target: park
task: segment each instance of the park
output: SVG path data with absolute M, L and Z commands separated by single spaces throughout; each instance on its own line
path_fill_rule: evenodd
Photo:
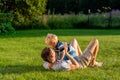
M 111 5 L 107 5 L 103 2 L 102 6 L 95 7 L 95 9 L 93 9 L 91 4 L 91 7 L 90 14 L 88 9 L 84 11 L 83 8 L 87 5 L 87 3 L 83 6 L 78 9 L 78 11 L 74 11 L 74 9 L 70 10 L 73 11 L 69 13 L 69 10 L 70 2 L 66 0 L 66 1 L 63 5 L 68 5 L 62 8 L 66 8 L 64 9 L 59 11 L 57 8 L 61 8 L 61 7 L 57 6 L 56 9 L 58 10 L 55 10 L 51 8 L 53 3 L 61 3 L 60 0 L 56 1 L 52 0 L 48 0 L 49 1 L 49 8 L 53 10 L 49 11 L 47 6 L 47 10 L 45 6 L 47 5 L 47 0 L 35 0 L 37 2 L 32 2 L 28 0 L 15 0 L 16 2 L 9 0 L 0 0 L 2 5 L 0 5 L 1 9 L 0 14 L 0 80 L 120 80 L 120 76 L 119 78 L 120 72 L 120 38 L 120 14 L 119 10 L 120 8 L 116 5 L 117 6 Z M 72 38 L 76 38 L 77 39 L 82 51 L 84 51 L 87 46 L 87 45 L 91 39 L 96 38 L 99 40 L 99 44 L 100 46 L 97 58 L 97 61 L 101 61 L 105 64 L 101 67 L 88 67 L 84 69 L 80 69 L 71 71 L 60 71 L 48 70 L 44 69 L 43 65 L 43 61 L 40 55 L 43 48 L 47 46 L 45 43 L 45 38 L 48 33 L 52 33 L 57 35 L 60 40 L 69 43 Z M 37 3 L 42 4 L 44 4 L 42 8 L 43 8 L 44 8 L 37 12 L 38 7 L 41 8 L 42 7 L 38 5 Z M 83 10 L 83 13 L 79 13 L 77 12 L 81 10 Z M 75 3 L 72 3 L 77 5 L 78 6 L 73 6 L 73 8 L 79 6 Z M 106 0 L 108 1 L 108 3 L 113 0 Z M 95 11 L 98 7 L 100 9 L 96 11 Z M 20 6 L 18 6 L 22 3 L 25 3 Z M 104 10 L 103 5 L 106 6 Z M 37 5 L 36 9 L 34 5 Z M 16 9 L 14 9 L 14 6 L 16 6 Z M 5 6 L 8 5 L 7 9 Z M 77 0 L 80 1 L 84 1 L 82 0 Z M 7 5 L 9 4 L 8 2 L 12 4 Z M 21 11 L 23 11 L 22 13 L 21 15 Z M 31 8 L 31 11 L 27 11 L 30 10 Z M 43 1 L 43 3 L 40 2 Z M 13 11 L 16 10 L 16 12 Z M 42 10 L 44 11 L 40 12 Z M 119 9 L 114 9 L 117 8 Z M 47 11 L 46 13 L 44 12 Z

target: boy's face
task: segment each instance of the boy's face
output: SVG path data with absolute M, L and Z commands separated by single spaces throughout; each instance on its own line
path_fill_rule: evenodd
M 55 42 L 49 42 L 48 46 L 55 48 L 54 47 L 56 46 Z

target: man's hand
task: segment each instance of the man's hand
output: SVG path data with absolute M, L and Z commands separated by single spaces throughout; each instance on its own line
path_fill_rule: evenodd
M 64 46 L 65 54 L 68 50 L 68 46 L 66 42 L 65 41 Z
M 57 53 L 59 53 L 61 51 L 59 50 L 53 50 Z

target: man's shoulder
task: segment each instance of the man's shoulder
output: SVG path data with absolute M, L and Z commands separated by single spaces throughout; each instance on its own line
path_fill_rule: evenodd
M 49 69 L 49 63 L 45 61 L 43 62 L 43 66 L 45 69 Z

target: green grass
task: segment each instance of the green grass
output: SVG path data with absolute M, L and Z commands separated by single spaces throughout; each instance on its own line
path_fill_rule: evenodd
M 6 35 L 1 34 L 0 37 L 0 80 L 120 80 L 120 35 L 120 30 L 28 30 L 26 31 L 18 31 L 14 34 L 4 34 Z M 44 42 L 45 37 L 47 33 L 55 33 L 59 38 L 62 41 L 70 42 L 70 39 L 75 38 L 77 39 L 83 51 L 91 39 L 96 38 L 99 40 L 100 44 L 100 49 L 97 57 L 97 61 L 101 61 L 104 62 L 104 66 L 102 67 L 96 67 L 92 68 L 88 67 L 88 68 L 82 70 L 66 71 L 49 71 L 45 70 L 42 66 L 42 60 L 40 57 L 41 50 L 46 46 Z

